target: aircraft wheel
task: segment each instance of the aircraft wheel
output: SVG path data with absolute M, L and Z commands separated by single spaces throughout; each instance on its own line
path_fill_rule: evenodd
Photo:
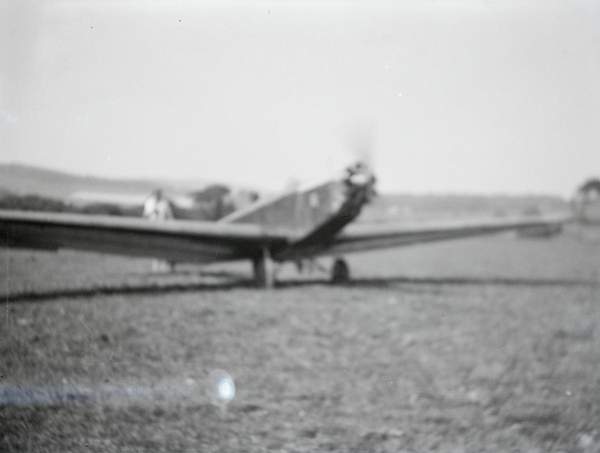
M 332 283 L 347 283 L 350 279 L 350 270 L 346 260 L 343 258 L 336 258 L 333 263 L 331 271 L 331 279 Z
M 268 289 L 274 286 L 275 269 L 274 268 L 273 262 L 270 257 L 268 250 L 265 249 L 262 256 L 256 257 L 253 261 L 253 269 L 254 279 L 257 286 Z

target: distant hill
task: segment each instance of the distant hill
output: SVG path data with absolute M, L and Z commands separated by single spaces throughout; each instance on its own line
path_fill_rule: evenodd
M 500 218 L 512 215 L 525 215 L 532 216 L 547 213 L 569 212 L 570 208 L 569 203 L 560 197 L 551 195 L 496 195 L 428 194 L 421 195 L 409 194 L 384 194 L 377 197 L 361 214 L 360 221 L 369 222 L 410 220 L 411 221 L 464 218 L 489 217 Z
M 73 209 L 69 206 L 75 202 L 74 195 L 79 195 L 79 206 L 88 197 L 91 204 L 94 198 L 104 213 L 109 209 L 116 210 L 115 205 L 128 204 L 126 200 L 137 199 L 143 202 L 143 197 L 159 186 L 170 196 L 187 193 L 197 193 L 208 185 L 204 180 L 192 181 L 159 180 L 153 179 L 115 179 L 92 176 L 75 175 L 59 171 L 19 164 L 0 164 L 0 197 L 7 201 L 5 208 L 24 209 L 26 205 L 31 205 L 30 209 L 38 208 L 42 205 L 52 208 L 54 201 L 65 202 L 59 210 Z M 452 218 L 483 217 L 503 217 L 509 215 L 535 215 L 541 213 L 568 211 L 569 206 L 567 201 L 557 196 L 547 195 L 468 195 L 452 194 L 448 195 L 430 194 L 421 195 L 409 194 L 381 194 L 363 212 L 359 221 L 372 222 L 387 220 L 399 221 L 408 220 L 414 221 Z M 25 195 L 33 195 L 39 198 L 17 198 Z M 107 195 L 107 200 L 102 200 L 98 195 Z M 108 199 L 124 201 L 110 203 Z
M 205 186 L 206 181 L 175 181 L 151 179 L 116 179 L 93 176 L 76 175 L 64 172 L 38 167 L 14 163 L 0 164 L 0 195 L 8 193 L 19 195 L 38 195 L 50 198 L 65 199 L 77 192 L 96 193 L 111 193 L 123 195 L 131 195 L 148 194 L 153 190 L 159 187 L 168 192 L 178 193 L 196 190 Z

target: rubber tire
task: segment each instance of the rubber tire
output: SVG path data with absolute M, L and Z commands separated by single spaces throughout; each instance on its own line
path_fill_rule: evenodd
M 253 260 L 253 273 L 256 287 L 268 289 L 274 287 L 274 268 L 272 260 L 267 256 L 261 256 L 263 257 L 258 257 Z
M 331 270 L 331 282 L 335 284 L 339 284 L 348 283 L 350 280 L 350 269 L 348 265 L 346 260 L 342 258 L 336 258 L 333 263 Z

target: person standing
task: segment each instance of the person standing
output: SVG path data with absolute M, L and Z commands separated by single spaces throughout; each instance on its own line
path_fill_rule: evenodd
M 162 189 L 155 189 L 152 193 L 146 200 L 144 204 L 143 217 L 147 218 L 152 221 L 166 221 L 174 218 L 172 208 L 170 202 L 163 194 Z M 173 271 L 175 262 L 166 261 L 154 259 L 152 263 L 152 272 L 158 272 L 167 270 L 169 271 Z
M 152 220 L 165 220 L 173 218 L 173 211 L 169 201 L 163 194 L 162 189 L 157 189 L 145 200 L 144 207 L 143 216 Z

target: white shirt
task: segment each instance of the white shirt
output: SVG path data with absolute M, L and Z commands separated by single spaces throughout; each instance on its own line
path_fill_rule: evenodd
M 169 202 L 165 197 L 158 199 L 154 194 L 145 201 L 144 205 L 143 216 L 152 220 L 164 220 L 173 218 L 172 211 Z

